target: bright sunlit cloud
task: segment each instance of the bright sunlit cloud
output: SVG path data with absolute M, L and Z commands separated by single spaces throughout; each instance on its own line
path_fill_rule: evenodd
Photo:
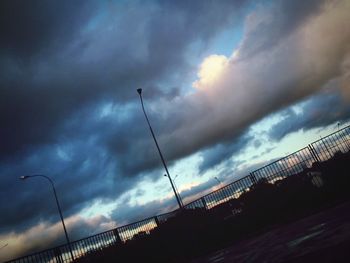
M 199 67 L 198 78 L 192 85 L 194 88 L 201 89 L 209 87 L 216 88 L 212 86 L 219 78 L 220 80 L 221 75 L 228 63 L 228 59 L 226 56 L 222 55 L 211 55 L 207 57 L 206 57 Z

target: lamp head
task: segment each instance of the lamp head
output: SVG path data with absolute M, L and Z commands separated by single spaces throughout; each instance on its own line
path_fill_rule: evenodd
M 142 88 L 138 88 L 137 91 L 140 96 L 142 92 Z

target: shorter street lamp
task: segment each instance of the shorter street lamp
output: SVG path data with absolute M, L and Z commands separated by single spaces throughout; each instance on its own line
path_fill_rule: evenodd
M 8 243 L 6 243 L 6 244 L 1 246 L 0 249 L 2 249 L 6 247 L 7 245 L 8 247 Z
M 63 217 L 59 202 L 57 196 L 53 181 L 52 180 L 52 179 L 47 176 L 43 175 L 28 175 L 24 176 L 21 176 L 20 178 L 21 180 L 25 180 L 29 178 L 36 177 L 42 177 L 48 180 L 50 183 L 52 187 L 55 199 L 60 217 L 63 227 L 66 239 L 69 249 L 70 254 L 73 261 L 74 261 L 74 258 L 70 242 L 67 232 Z
M 213 178 L 215 179 L 220 183 L 218 184 L 222 185 L 222 182 L 216 177 Z

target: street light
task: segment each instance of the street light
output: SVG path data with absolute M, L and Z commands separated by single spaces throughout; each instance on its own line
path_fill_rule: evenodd
M 216 177 L 213 178 L 215 179 L 220 183 L 218 184 L 222 185 L 222 182 Z
M 50 183 L 52 187 L 58 210 L 63 227 L 66 239 L 69 249 L 72 260 L 74 261 L 74 258 L 70 242 L 67 232 L 63 217 L 59 202 L 57 196 L 53 181 L 47 176 L 43 175 L 28 175 L 24 176 L 21 176 L 20 178 L 21 180 L 25 180 L 29 178 L 36 177 L 42 177 L 48 180 Z
M 8 243 L 6 243 L 6 244 L 1 246 L 0 249 L 2 249 L 8 246 Z
M 168 170 L 165 160 L 162 154 L 159 146 L 152 128 L 150 124 L 149 120 L 145 111 L 143 101 L 142 94 L 142 90 L 140 87 L 137 91 L 139 95 L 142 107 L 143 112 L 145 117 L 151 133 L 157 148 L 159 154 L 165 170 L 166 172 L 167 177 L 168 177 L 173 190 L 178 204 L 180 209 L 183 209 L 183 204 L 182 206 L 181 200 L 176 191 L 173 183 Z

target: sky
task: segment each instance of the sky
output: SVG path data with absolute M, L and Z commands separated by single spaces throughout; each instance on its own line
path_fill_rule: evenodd
M 185 204 L 219 187 L 216 177 L 224 184 L 235 180 L 271 161 L 293 152 L 320 138 L 350 123 L 350 0 L 330 0 L 290 1 L 285 0 L 255 1 L 251 0 L 223 1 L 196 0 L 190 1 L 91 1 L 5 0 L 0 3 L 0 227 L 0 260 L 5 260 L 64 243 L 64 237 L 53 195 L 48 181 L 39 177 L 19 181 L 21 175 L 45 174 L 54 181 L 69 235 L 74 240 L 85 237 L 151 216 L 176 209 L 176 202 L 143 114 L 136 88 L 142 88 L 145 108 L 172 176 Z

